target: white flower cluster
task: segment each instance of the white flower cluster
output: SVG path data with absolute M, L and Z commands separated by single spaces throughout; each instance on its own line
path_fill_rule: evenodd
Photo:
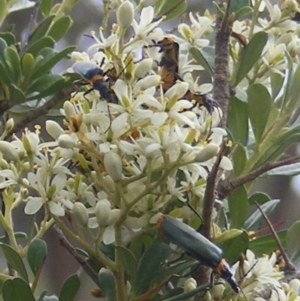
M 25 131 L 21 140 L 17 139 L 13 143 L 0 142 L 1 162 L 1 189 L 11 187 L 16 191 L 14 195 L 26 201 L 25 214 L 34 214 L 43 207 L 49 215 L 63 216 L 66 210 L 73 212 L 73 217 L 82 227 L 101 228 L 101 241 L 108 244 L 114 241 L 114 224 L 121 221 L 130 231 L 139 229 L 149 224 L 149 220 L 157 213 L 167 211 L 167 207 L 178 201 L 186 202 L 188 195 L 201 200 L 204 194 L 207 175 L 214 163 L 226 131 L 218 126 L 221 116 L 221 111 L 215 107 L 211 115 L 204 107 L 196 106 L 185 97 L 191 85 L 181 79 L 164 93 L 162 87 L 164 80 L 158 73 L 162 50 L 155 44 L 163 39 L 163 31 L 157 27 L 163 19 L 154 21 L 154 9 L 150 6 L 142 9 L 139 24 L 133 18 L 133 13 L 125 13 L 133 8 L 126 0 L 117 12 L 118 24 L 114 25 L 110 36 L 105 38 L 101 29 L 99 41 L 92 32 L 96 43 L 84 53 L 73 52 L 72 59 L 77 62 L 93 62 L 98 69 L 103 71 L 102 84 L 106 92 L 115 97 L 117 101 L 113 103 L 108 99 L 103 99 L 102 88 L 96 88 L 90 93 L 79 92 L 74 94 L 70 100 L 65 102 L 61 111 L 65 119 L 63 127 L 51 119 L 46 122 L 46 130 L 55 141 L 40 143 L 38 130 L 36 133 Z M 212 23 L 208 18 L 190 15 L 192 26 L 188 28 L 182 24 L 179 29 L 187 43 L 201 47 L 210 44 L 204 37 L 212 31 Z M 178 74 L 182 78 L 195 67 L 187 54 L 185 44 L 180 42 L 179 58 L 186 62 Z M 128 41 L 123 43 L 124 31 L 126 27 L 132 27 L 134 34 Z M 224 157 L 220 165 L 223 170 L 230 170 L 232 165 L 229 159 Z M 92 78 L 85 74 L 80 74 L 84 78 L 93 86 Z M 28 193 L 22 194 L 16 190 L 25 188 Z
M 268 14 L 264 14 L 263 17 L 257 17 L 258 24 L 247 19 L 242 21 L 236 20 L 233 25 L 233 32 L 241 36 L 248 43 L 251 38 L 258 32 L 268 32 L 268 40 L 265 46 L 260 60 L 258 60 L 248 74 L 246 78 L 244 78 L 237 88 L 238 90 L 245 89 L 251 84 L 256 83 L 261 83 L 270 88 L 272 74 L 280 74 L 284 79 L 286 70 L 288 70 L 288 66 L 287 53 L 297 65 L 299 58 L 300 41 L 299 34 L 300 27 L 297 22 L 290 19 L 290 13 L 283 9 L 281 9 L 276 3 L 275 5 L 268 0 L 252 0 L 255 10 L 257 5 L 259 5 L 258 12 L 258 16 L 260 16 L 259 12 L 267 10 Z M 243 50 L 244 46 L 235 38 L 231 38 L 231 55 L 230 68 L 233 74 L 239 67 L 236 58 Z M 288 5 L 287 0 L 284 6 Z M 296 7 L 293 12 L 297 11 Z

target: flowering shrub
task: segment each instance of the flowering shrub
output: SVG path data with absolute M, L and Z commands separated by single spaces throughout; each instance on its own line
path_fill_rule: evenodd
M 60 110 L 63 123 L 48 119 L 44 126 L 51 139 L 42 140 L 39 126 L 33 131 L 24 128 L 21 136 L 13 134 L 20 126 L 11 117 L 4 125 L 0 143 L 0 186 L 3 209 L 0 220 L 7 236 L 0 246 L 10 267 L 9 272 L 0 274 L 3 300 L 17 300 L 13 288 L 22 293 L 22 300 L 48 300 L 44 294 L 35 299 L 34 293 L 47 251 L 46 244 L 41 238 L 54 224 L 62 245 L 77 261 L 98 287 L 93 294 L 110 300 L 185 300 L 204 296 L 213 300 L 240 298 L 263 300 L 298 300 L 299 281 L 296 273 L 289 280 L 286 273 L 294 270 L 286 255 L 283 269 L 278 264 L 278 257 L 272 250 L 282 248 L 280 241 L 275 242 L 275 233 L 257 238 L 250 234 L 265 213 L 271 212 L 278 202 L 261 193 L 249 194 L 249 187 L 256 178 L 265 173 L 292 175 L 299 174 L 299 157 L 283 159 L 284 151 L 298 140 L 299 120 L 292 117 L 298 108 L 299 98 L 298 37 L 299 25 L 292 19 L 299 5 L 291 1 L 273 5 L 267 0 L 254 2 L 251 8 L 247 2 L 215 5 L 215 12 L 189 13 L 189 19 L 179 25 L 176 33 L 166 34 L 160 26 L 169 18 L 180 15 L 186 8 L 186 1 L 140 1 L 139 6 L 127 0 L 117 4 L 112 0 L 110 4 L 117 21 L 111 28 L 89 33 L 95 43 L 82 53 L 69 48 L 61 52 L 32 50 L 31 44 L 20 58 L 15 47 L 2 38 L 1 68 L 7 69 L 8 79 L 14 68 L 4 62 L 4 58 L 18 59 L 34 71 L 42 55 L 47 59 L 50 52 L 51 64 L 40 66 L 33 79 L 24 67 L 15 86 L 6 89 L 8 100 L 19 94 L 25 105 L 32 99 L 43 101 L 36 108 L 35 114 L 46 112 L 53 98 L 61 100 L 63 92 L 69 92 L 71 83 L 77 76 L 77 82 L 88 86 L 73 91 Z M 188 256 L 172 261 L 182 249 L 189 250 L 188 246 L 199 242 L 185 239 L 179 232 L 174 235 L 175 246 L 171 247 L 157 221 L 162 214 L 172 216 L 200 230 L 203 235 L 211 237 L 213 242 L 220 245 L 223 251 L 206 243 L 200 246 L 197 256 Z M 12 212 L 25 203 L 24 214 L 34 216 L 39 212 L 43 214 L 42 222 L 35 222 L 34 235 L 27 236 L 27 245 L 21 248 L 14 230 Z M 232 265 L 232 273 L 240 291 L 239 295 L 221 278 L 211 284 L 205 270 L 194 270 L 206 251 L 212 253 L 202 263 L 217 272 L 223 257 Z M 42 0 L 41 11 L 50 23 L 49 28 L 39 27 L 31 36 L 44 47 L 48 47 L 44 37 L 59 39 L 56 32 L 58 26 L 70 24 L 62 13 L 53 19 L 52 12 Z M 64 284 L 59 298 L 52 296 L 53 300 L 73 300 L 80 285 L 78 275 L 72 275 Z M 297 260 L 298 248 L 293 237 L 298 228 L 297 223 L 280 234 L 293 260 Z M 70 52 L 72 61 L 65 77 L 49 73 L 51 67 Z M 26 258 L 35 278 L 31 281 L 22 261 Z M 257 201 L 261 206 L 250 215 L 248 210 Z M 33 83 L 27 91 L 24 85 L 26 75 Z M 2 87 L 9 86 L 10 80 L 0 78 Z M 239 253 L 246 253 L 246 257 L 238 261 Z M 271 254 L 268 259 L 263 253 Z

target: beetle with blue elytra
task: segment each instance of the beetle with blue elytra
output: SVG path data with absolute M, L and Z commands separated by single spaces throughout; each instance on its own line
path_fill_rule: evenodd
M 225 259 L 223 258 L 223 254 L 222 250 L 205 237 L 199 233 L 191 227 L 176 219 L 166 215 L 161 215 L 157 221 L 157 226 L 160 231 L 173 243 L 184 250 L 187 254 L 197 260 L 204 265 L 212 268 L 213 272 L 221 277 L 227 281 L 233 290 L 238 294 L 240 290 L 238 284 L 234 278 L 229 266 Z

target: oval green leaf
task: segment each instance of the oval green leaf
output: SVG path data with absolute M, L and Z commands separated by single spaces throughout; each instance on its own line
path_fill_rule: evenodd
M 253 226 L 259 223 L 263 218 L 263 217 L 259 209 L 255 209 L 257 210 L 246 220 L 244 227 L 246 230 L 250 230 L 252 226 Z M 276 207 L 280 200 L 276 199 L 272 200 L 268 201 L 270 202 L 265 203 L 260 206 L 265 215 L 268 216 Z
M 0 247 L 2 250 L 4 254 L 5 258 L 10 266 L 15 270 L 16 270 L 19 275 L 28 283 L 29 282 L 27 272 L 25 268 L 24 264 L 21 257 L 20 256 L 13 248 L 6 244 L 2 243 L 0 243 Z
M 59 301 L 73 301 L 80 287 L 80 280 L 77 274 L 74 274 L 67 278 L 62 287 L 59 296 Z
M 229 214 L 231 219 L 231 228 L 242 228 L 245 222 L 248 212 L 247 192 L 244 186 L 240 186 L 231 193 L 228 197 Z
M 116 287 L 115 280 L 114 276 L 110 270 L 104 268 L 102 269 L 101 269 L 98 275 L 99 280 L 100 284 L 100 288 L 103 292 L 105 296 L 107 301 L 116 301 Z
M 48 17 L 50 13 L 52 5 L 53 5 L 52 0 L 42 0 L 40 4 L 40 9 L 44 17 Z
M 193 59 L 207 71 L 211 77 L 213 76 L 214 68 L 214 55 L 215 49 L 212 47 L 204 47 L 200 49 L 196 47 L 191 47 L 189 50 L 189 52 Z
M 265 130 L 267 124 L 271 109 L 273 103 L 270 95 L 266 87 L 261 84 L 252 84 L 248 89 L 248 108 L 249 116 L 252 126 L 257 145 L 259 143 L 262 136 Z
M 2 292 L 3 300 L 6 301 L 35 301 L 35 299 L 27 282 L 20 278 L 13 278 L 15 279 L 11 279 L 4 282 L 2 288 Z
M 232 136 L 234 143 L 238 143 L 245 146 L 248 142 L 249 125 L 248 124 L 248 107 L 247 103 L 243 102 L 237 98 L 236 97 L 232 97 L 229 101 L 228 109 L 227 126 Z
M 236 76 L 236 78 L 234 86 L 238 85 L 253 67 L 257 61 L 261 58 L 262 54 L 262 52 L 267 42 L 268 38 L 268 34 L 265 32 L 261 31 L 261 32 L 256 33 L 252 38 L 249 43 L 244 50 L 241 57 L 238 70 Z
M 120 259 L 124 267 L 125 271 L 130 277 L 131 281 L 129 282 L 134 282 L 136 278 L 137 266 L 137 261 L 132 252 L 128 249 L 122 246 L 116 246 L 115 248 Z
M 27 256 L 27 260 L 32 271 L 35 276 L 43 264 L 46 258 L 47 254 L 47 245 L 45 241 L 39 239 L 32 242 L 31 242 L 28 248 Z
M 64 16 L 62 17 L 52 25 L 48 33 L 49 37 L 50 36 L 56 41 L 61 40 L 59 39 L 63 38 L 70 28 L 72 24 L 72 19 L 68 16 Z
M 155 243 L 144 253 L 138 265 L 136 281 L 133 287 L 134 294 L 137 296 L 145 292 L 155 281 L 160 274 L 163 270 L 161 263 L 168 258 L 171 250 L 167 244 L 163 243 Z
M 299 262 L 300 256 L 300 242 L 299 238 L 300 228 L 300 221 L 297 221 L 288 229 L 286 239 L 287 248 L 291 261 L 295 262 Z
M 29 38 L 29 42 L 28 47 L 30 48 L 32 45 L 33 44 L 37 42 L 41 39 L 45 37 L 46 37 L 48 31 L 53 20 L 55 16 L 56 15 L 51 15 L 43 20 L 34 31 Z M 51 2 L 50 0 L 49 2 Z

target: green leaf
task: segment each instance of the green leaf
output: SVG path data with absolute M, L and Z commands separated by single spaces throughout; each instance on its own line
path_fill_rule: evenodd
M 257 61 L 261 58 L 262 54 L 262 52 L 267 42 L 268 38 L 268 34 L 265 32 L 261 31 L 261 32 L 256 33 L 251 39 L 249 43 L 245 48 L 241 57 L 239 67 L 237 72 L 235 81 L 234 86 L 237 86 L 244 78 L 253 67 Z
M 298 65 L 296 70 L 293 76 L 292 84 L 289 93 L 290 102 L 289 100 L 289 106 L 292 106 L 294 109 L 295 105 L 298 109 L 299 105 L 300 91 L 300 84 L 299 86 L 300 78 L 300 66 Z
M 74 274 L 67 278 L 62 287 L 59 296 L 59 301 L 73 301 L 79 289 L 80 285 L 80 280 L 77 274 Z
M 55 44 L 55 42 L 53 38 L 49 36 L 46 36 L 42 38 L 33 43 L 30 43 L 26 49 L 26 51 L 24 52 L 31 53 L 35 58 L 37 55 L 41 50 L 42 49 L 47 48 L 45 47 L 53 48 Z
M 284 81 L 284 76 L 280 75 L 282 74 L 274 73 L 272 72 L 270 75 L 271 83 L 272 99 L 275 99 L 278 95 L 281 90 L 282 90 Z
M 70 46 L 57 53 L 53 54 L 51 57 L 47 58 L 44 55 L 45 59 L 39 62 L 38 66 L 35 66 L 33 74 L 31 75 L 32 79 L 34 77 L 35 79 L 40 77 L 44 75 L 50 71 L 54 66 L 64 58 L 66 58 L 68 54 L 72 52 L 75 48 L 74 46 Z
M 47 255 L 47 244 L 42 240 L 38 239 L 31 242 L 28 248 L 27 256 L 27 260 L 32 271 L 34 275 L 36 275 L 40 268 L 42 266 Z
M 0 0 L 0 20 L 4 20 L 8 13 L 7 11 L 8 9 L 7 4 L 7 0 Z
M 40 9 L 44 17 L 48 17 L 51 10 L 52 4 L 53 6 L 52 0 L 42 0 L 40 4 Z
M 12 81 L 12 79 L 10 77 L 10 73 L 6 66 L 1 60 L 0 63 L 0 81 L 1 83 L 6 85 L 9 86 Z
M 50 27 L 55 16 L 56 15 L 51 15 L 43 20 L 34 31 L 30 37 L 29 38 L 29 42 L 28 46 L 29 48 L 33 46 L 31 45 L 34 44 L 40 40 L 47 37 L 47 33 Z M 51 2 L 50 0 L 49 2 Z M 28 50 L 27 52 L 29 52 Z
M 116 287 L 115 280 L 114 276 L 110 270 L 106 269 L 102 268 L 104 269 L 101 269 L 98 275 L 98 276 L 100 283 L 100 288 L 103 292 L 105 296 L 107 301 L 115 301 L 116 299 Z
M 247 216 L 248 212 L 247 192 L 244 186 L 240 186 L 231 193 L 228 197 L 228 201 L 229 213 L 231 221 L 231 228 L 240 228 L 243 226 Z
M 242 233 L 232 239 L 228 240 L 221 245 L 221 247 L 223 251 L 224 257 L 228 262 L 230 264 L 232 264 L 238 260 L 240 254 L 244 252 L 248 247 L 249 243 L 249 237 L 246 231 L 242 231 Z
M 163 299 L 163 301 L 177 301 L 188 300 L 198 294 L 202 292 L 204 293 L 207 292 L 208 288 L 212 286 L 210 285 L 212 284 L 209 283 L 199 286 L 195 289 L 191 291 L 183 293 L 167 299 Z
M 187 8 L 187 1 L 185 0 L 180 0 L 176 1 L 172 0 L 163 0 L 161 1 L 157 1 L 157 4 L 155 8 L 156 15 L 166 16 L 165 20 L 163 21 L 167 21 L 182 15 L 186 10 Z
M 272 233 L 268 235 L 262 237 L 258 237 L 250 241 L 249 246 L 250 249 L 254 252 L 255 252 L 256 256 L 262 256 L 263 254 L 267 254 L 271 253 L 276 249 L 278 248 L 277 244 Z M 283 231 L 277 232 L 277 234 L 280 240 L 283 245 L 284 248 L 286 244 L 286 235 L 287 231 L 285 230 Z
M 0 56 L 2 56 L 4 52 L 4 51 L 8 46 L 7 42 L 2 38 L 0 36 Z
M 186 274 L 187 271 L 199 266 L 199 262 L 197 261 L 183 260 L 173 265 L 173 264 L 167 267 L 162 271 L 158 277 L 156 282 L 159 283 L 165 282 L 166 281 L 172 277 L 174 275 L 182 275 Z
M 249 6 L 244 6 L 246 7 L 243 7 L 236 12 L 235 15 L 235 20 L 241 19 L 242 17 L 246 17 L 245 16 L 253 13 L 253 8 Z
M 20 239 L 27 239 L 27 237 L 28 237 L 26 233 L 22 232 L 15 232 L 14 235 L 17 240 Z M 2 236 L 0 236 L 0 242 L 6 243 L 5 242 L 5 240 L 8 238 L 4 235 Z
M 16 45 L 17 41 L 16 43 L 16 39 L 14 35 L 10 32 L 1 32 L 0 34 L 0 38 L 4 39 L 9 46 L 12 45 Z
M 242 234 L 243 232 L 243 230 L 235 229 L 231 229 L 229 230 L 225 230 L 222 234 L 218 236 L 214 239 L 214 243 L 218 244 L 221 243 L 226 242 L 228 240 L 233 239 L 238 236 Z
M 62 36 L 63 38 L 70 28 L 72 24 L 72 19 L 69 17 L 71 16 L 64 16 L 62 17 L 52 25 L 48 33 L 49 37 L 50 36 L 56 41 L 60 40 L 62 38 Z
M 255 209 L 257 210 L 249 217 L 245 223 L 244 227 L 246 230 L 250 230 L 252 226 L 253 226 L 259 223 L 263 218 L 263 217 L 259 209 Z M 265 214 L 267 216 L 275 209 L 280 200 L 276 199 L 272 200 L 268 201 L 270 202 L 265 203 L 260 206 L 262 210 Z
M 230 11 L 231 13 L 235 13 L 241 9 L 247 6 L 248 8 L 250 4 L 249 1 L 250 0 L 234 0 L 231 2 Z
M 277 175 L 291 176 L 295 176 L 300 174 L 300 163 L 293 163 L 295 164 L 291 164 L 279 167 L 273 169 L 268 172 L 267 173 L 267 174 L 272 176 Z
M 239 144 L 235 145 L 233 160 L 233 173 L 234 177 L 236 177 L 240 175 L 244 169 L 247 161 L 247 156 L 245 147 Z
M 21 257 L 20 256 L 13 248 L 6 244 L 2 243 L 0 243 L 0 248 L 1 248 L 8 263 L 27 283 L 29 282 L 27 272 L 25 268 L 24 264 Z
M 26 98 L 22 90 L 17 87 L 16 85 L 12 84 L 9 86 L 10 98 L 11 102 L 15 105 L 17 104 L 21 104 L 25 102 L 26 102 Z
M 63 80 L 63 79 L 60 75 L 54 74 L 48 74 L 39 78 L 35 81 L 32 84 L 28 89 L 27 93 L 32 93 L 37 91 L 41 91 L 44 93 L 49 89 L 51 89 L 54 84 L 59 81 Z
M 300 225 L 300 221 L 297 221 L 288 229 L 286 239 L 286 245 L 291 261 L 296 262 L 298 262 L 300 258 L 300 242 L 299 237 Z
M 255 205 L 255 202 L 259 204 L 260 205 L 261 205 L 270 201 L 271 200 L 269 196 L 266 194 L 262 192 L 258 192 L 254 193 L 249 197 L 248 202 L 250 206 L 253 205 Z
M 25 53 L 23 57 L 22 56 L 21 64 L 23 76 L 26 78 L 30 75 L 33 69 L 34 65 L 34 59 L 33 55 L 29 53 Z
M 18 278 L 13 278 L 15 279 L 10 279 L 4 282 L 2 288 L 2 292 L 3 300 L 6 301 L 35 301 L 35 299 L 32 293 L 28 283 L 23 280 L 24 279 Z
M 248 107 L 247 103 L 243 102 L 237 98 L 233 97 L 229 100 L 228 111 L 227 126 L 229 130 L 232 135 L 233 140 L 235 144 L 247 145 L 248 141 L 248 134 L 249 130 L 248 125 Z
M 18 54 L 14 46 L 10 46 L 4 50 L 4 57 L 6 65 L 7 65 L 9 70 L 10 70 L 11 77 L 13 81 L 12 83 L 13 83 L 17 84 L 20 79 L 21 73 L 20 59 Z
M 169 254 L 170 254 L 170 250 L 169 246 L 164 243 L 155 243 L 144 253 L 138 265 L 138 267 L 135 285 L 134 285 L 133 289 L 135 296 L 137 296 L 145 292 L 156 279 L 163 270 L 161 263 L 168 258 Z
M 272 100 L 268 91 L 266 87 L 261 84 L 252 84 L 248 89 L 248 108 L 249 116 L 252 126 L 257 145 L 259 143 L 264 131 L 267 124 L 272 105 Z
M 124 267 L 125 272 L 129 275 L 131 280 L 130 282 L 134 282 L 136 278 L 137 264 L 136 258 L 134 256 L 132 252 L 128 249 L 122 246 L 116 246 L 115 248 L 117 251 L 118 256 L 120 259 Z
M 200 49 L 195 47 L 191 47 L 189 50 L 189 52 L 193 59 L 207 71 L 211 77 L 213 76 L 214 68 L 214 51 L 215 51 L 213 47 L 204 47 Z

